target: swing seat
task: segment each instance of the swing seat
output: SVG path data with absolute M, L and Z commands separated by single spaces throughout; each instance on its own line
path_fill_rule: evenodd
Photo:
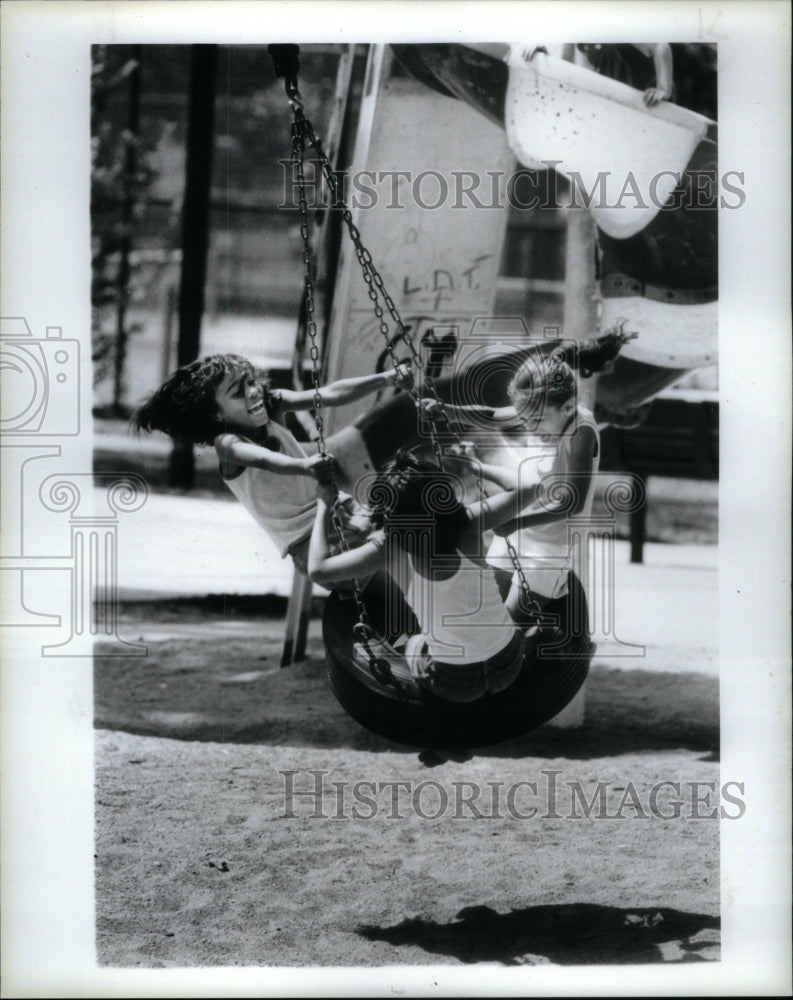
M 498 694 L 488 694 L 473 702 L 458 703 L 445 701 L 428 691 L 421 691 L 418 699 L 400 675 L 397 683 L 380 679 L 371 672 L 368 658 L 354 634 L 358 614 L 352 602 L 343 601 L 333 592 L 327 599 L 323 616 L 323 636 L 326 649 L 328 677 L 333 694 L 348 714 L 367 729 L 392 741 L 421 750 L 430 749 L 460 752 L 505 741 L 523 735 L 550 720 L 569 703 L 582 686 L 588 673 L 592 652 L 588 638 L 577 648 L 570 647 L 565 657 L 541 655 L 538 640 L 528 641 L 520 676 L 507 688 Z M 385 626 L 385 592 L 370 586 L 365 593 L 367 612 L 378 631 Z M 394 645 L 386 640 L 386 644 L 397 657 L 384 656 L 392 670 L 405 668 Z

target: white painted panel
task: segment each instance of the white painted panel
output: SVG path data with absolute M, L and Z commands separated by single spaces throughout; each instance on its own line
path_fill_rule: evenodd
M 687 369 L 716 363 L 718 355 L 718 302 L 688 305 L 661 302 L 637 296 L 602 299 L 601 328 L 607 329 L 624 319 L 627 320 L 626 330 L 638 331 L 639 336 L 624 346 L 621 352 L 622 357 L 662 367 Z
M 445 97 L 409 78 L 388 79 L 388 53 L 375 45 L 370 64 L 357 137 L 352 175 L 364 170 L 375 173 L 363 177 L 364 184 L 374 190 L 374 196 L 356 192 L 354 184 L 348 184 L 348 197 L 356 224 L 406 325 L 412 325 L 412 337 L 416 345 L 427 328 L 434 325 L 459 326 L 459 339 L 464 340 L 475 318 L 491 315 L 507 220 L 505 185 L 516 164 L 503 132 L 461 101 Z M 326 376 L 329 380 L 374 372 L 386 348 L 351 244 L 345 233 L 329 330 Z M 327 412 L 327 423 L 332 431 L 346 425 L 367 405 L 359 403 Z M 473 194 L 488 208 L 476 207 L 473 198 L 460 189 L 476 183 Z M 408 176 L 384 176 L 387 171 L 399 171 Z M 409 354 L 402 346 L 399 356 Z

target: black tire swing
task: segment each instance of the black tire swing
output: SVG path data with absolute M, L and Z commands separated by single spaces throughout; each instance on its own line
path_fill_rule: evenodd
M 538 640 L 529 643 L 522 672 L 509 688 L 497 694 L 488 694 L 474 702 L 456 703 L 445 701 L 425 691 L 419 700 L 392 684 L 380 682 L 370 674 L 356 649 L 355 629 L 357 618 L 354 602 L 342 599 L 333 592 L 326 602 L 323 618 L 323 638 L 326 646 L 329 682 L 336 698 L 349 715 L 367 729 L 392 741 L 420 749 L 430 748 L 457 752 L 495 744 L 521 736 L 546 723 L 565 708 L 581 688 L 587 676 L 591 659 L 588 643 L 582 644 L 579 653 L 560 657 L 538 656 Z M 384 593 L 370 588 L 364 594 L 368 614 L 374 623 L 383 622 Z
M 409 746 L 457 752 L 502 742 L 522 735 L 550 720 L 570 702 L 586 680 L 593 649 L 587 635 L 556 653 L 549 637 L 530 627 L 522 672 L 507 690 L 466 703 L 449 702 L 418 686 L 411 676 L 407 661 L 392 645 L 397 636 L 388 634 L 386 607 L 393 616 L 395 599 L 404 605 L 396 620 L 415 623 L 415 616 L 379 573 L 362 594 L 356 583 L 353 601 L 333 592 L 326 601 L 322 620 L 329 682 L 334 695 L 348 714 L 365 728 L 388 739 Z M 313 298 L 314 283 L 303 170 L 306 143 L 313 145 L 335 206 L 339 206 L 360 265 L 387 350 L 395 367 L 399 364 L 394 345 L 397 340 L 408 348 L 416 371 L 424 371 L 424 362 L 411 340 L 354 223 L 350 211 L 340 198 L 332 168 L 304 112 L 297 84 L 298 46 L 270 46 L 277 75 L 285 78 L 286 93 L 293 110 L 292 161 L 297 173 L 305 272 L 305 313 L 312 365 L 318 452 L 327 456 L 321 407 L 319 361 Z M 529 608 L 534 608 L 536 622 L 542 623 L 542 616 L 525 580 L 515 549 L 506 541 Z M 431 378 L 424 374 L 424 391 L 438 402 L 445 419 L 444 407 Z M 438 435 L 431 427 L 430 438 L 437 462 L 442 465 L 443 449 Z M 391 338 L 383 303 L 395 325 L 396 337 Z M 416 388 L 406 387 L 415 406 L 422 400 Z M 571 574 L 571 584 L 580 590 L 575 599 L 586 602 L 582 588 Z M 344 533 L 338 519 L 335 526 L 345 546 Z M 486 496 L 481 477 L 477 477 L 481 496 Z

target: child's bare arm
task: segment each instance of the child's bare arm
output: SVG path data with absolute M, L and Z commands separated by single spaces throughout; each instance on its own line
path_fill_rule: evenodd
M 514 520 L 533 500 L 536 495 L 537 484 L 533 482 L 519 485 L 518 488 L 508 489 L 468 506 L 468 510 L 472 518 L 478 522 L 479 530 L 483 532 L 492 529 L 497 530 L 501 525 Z
M 671 46 L 667 43 L 654 43 L 652 44 L 638 44 L 634 46 L 646 55 L 651 56 L 653 60 L 656 79 L 655 85 L 644 91 L 643 98 L 646 105 L 653 106 L 671 97 L 673 89 L 673 56 Z
M 403 363 L 397 367 L 381 373 L 338 380 L 320 388 L 319 393 L 323 406 L 334 407 L 358 400 L 375 391 L 397 384 L 406 388 L 412 386 L 412 374 L 409 365 Z M 280 390 L 282 411 L 293 411 L 313 409 L 316 404 L 314 389 L 301 391 Z
M 533 497 L 524 513 L 494 528 L 496 534 L 503 536 L 524 528 L 535 527 L 539 525 L 578 514 L 585 503 L 587 477 L 592 475 L 593 459 L 597 445 L 597 440 L 591 428 L 585 427 L 576 432 L 571 444 L 569 465 L 566 470 L 551 474 L 535 487 L 539 495 Z
M 472 505 L 469 509 L 474 515 L 480 518 L 481 530 L 491 528 L 500 536 L 511 534 L 523 527 L 531 527 L 577 514 L 583 506 L 586 490 L 581 487 L 586 476 L 592 473 L 593 459 L 597 446 L 597 440 L 591 428 L 584 427 L 572 438 L 568 468 L 546 477 L 539 483 L 529 480 L 512 489 L 487 499 L 484 503 Z
M 454 405 L 446 403 L 441 404 L 438 400 L 432 398 L 422 399 L 422 410 L 425 416 L 433 420 L 443 419 L 444 414 L 449 419 L 457 423 L 465 425 L 481 426 L 481 420 L 494 423 L 516 421 L 517 414 L 514 406 L 509 405 L 497 407 L 475 404 L 466 404 Z
M 235 434 L 221 434 L 215 441 L 215 446 L 222 472 L 227 476 L 242 467 L 252 467 L 266 470 L 281 475 L 301 475 L 319 479 L 333 471 L 333 460 L 331 456 L 322 457 L 318 454 L 304 457 L 293 457 L 285 455 L 249 441 L 244 441 Z
M 307 564 L 309 578 L 320 585 L 327 585 L 336 582 L 365 576 L 377 571 L 382 566 L 382 548 L 371 541 L 361 546 L 335 555 L 331 555 L 327 535 L 327 507 L 326 498 L 330 499 L 327 489 L 320 487 L 319 491 L 316 515 L 310 542 Z
M 520 471 L 502 466 L 481 462 L 477 458 L 464 455 L 449 454 L 445 456 L 444 462 L 449 466 L 454 466 L 454 463 L 459 463 L 461 473 L 466 466 L 484 479 L 493 484 L 503 491 L 517 489 L 520 484 Z

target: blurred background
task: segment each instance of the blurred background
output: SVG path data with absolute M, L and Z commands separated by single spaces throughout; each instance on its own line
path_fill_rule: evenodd
M 180 346 L 180 283 L 185 253 L 192 245 L 185 205 L 190 201 L 185 185 L 189 155 L 205 156 L 210 175 L 205 273 L 201 282 L 203 299 L 192 356 L 221 352 L 237 352 L 270 369 L 277 386 L 300 380 L 302 364 L 295 361 L 303 285 L 303 266 L 297 207 L 284 203 L 285 190 L 290 190 L 291 111 L 266 46 L 117 45 L 92 48 L 92 338 L 96 467 L 118 467 L 118 453 L 123 452 L 125 469 L 143 472 L 151 483 L 164 489 L 223 492 L 210 448 L 196 455 L 194 474 L 175 476 L 169 440 L 158 435 L 137 442 L 126 433 L 131 411 L 178 365 Z M 566 221 L 563 210 L 511 208 L 497 285 L 496 315 L 521 315 L 531 331 L 564 323 Z M 308 115 L 321 135 L 331 120 L 339 61 L 348 45 L 301 45 L 300 84 Z M 678 505 L 675 530 L 690 540 L 715 541 L 717 484 L 690 481 L 682 492 L 668 481 L 670 501 Z M 664 395 L 717 400 L 716 366 L 696 371 Z M 369 46 L 357 45 L 354 49 L 347 122 L 356 123 Z M 212 50 L 212 86 L 190 69 L 195 49 Z M 715 80 L 715 71 L 699 79 L 692 61 L 691 93 L 703 93 Z M 341 133 L 338 162 L 345 163 L 354 130 L 347 123 Z M 190 114 L 204 101 L 204 133 L 189 132 Z M 670 531 L 650 525 L 649 531 L 666 538 Z M 547 185 L 547 175 L 537 174 L 537 190 Z M 312 221 L 321 225 L 323 210 L 316 210 Z M 327 276 L 319 262 L 320 291 Z

